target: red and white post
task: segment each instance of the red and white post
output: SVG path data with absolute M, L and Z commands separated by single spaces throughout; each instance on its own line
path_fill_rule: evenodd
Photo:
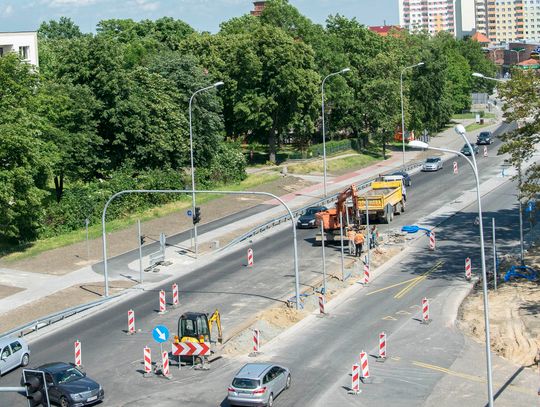
M 368 264 L 366 262 L 364 265 L 364 276 L 363 283 L 364 285 L 368 285 L 369 284 L 370 276 L 370 268 Z
M 471 260 L 468 256 L 465 261 L 465 276 L 468 281 L 470 281 L 472 277 L 472 273 Z
M 367 354 L 366 352 L 362 350 L 360 354 L 360 358 L 361 376 L 362 381 L 365 382 L 365 380 L 370 378 L 369 366 Z
M 323 295 L 319 295 L 319 307 L 320 313 L 321 315 L 325 315 L 325 296 Z
M 358 394 L 361 392 L 360 387 L 360 367 L 357 363 L 352 366 L 352 380 L 351 389 L 348 394 Z
M 167 351 L 163 351 L 162 354 L 162 373 L 164 377 L 169 378 L 171 377 L 169 366 L 169 362 L 168 353 Z
M 166 311 L 166 301 L 165 292 L 164 290 L 160 290 L 159 295 L 159 312 L 160 314 L 164 314 Z
M 131 335 L 136 333 L 135 328 L 135 315 L 133 310 L 131 309 L 129 310 L 128 311 L 128 334 Z
M 453 171 L 454 175 L 458 175 L 458 164 L 455 160 L 453 163 Z
M 144 375 L 145 377 L 151 374 L 152 372 L 152 368 L 151 349 L 147 346 L 145 346 L 144 351 Z
M 179 299 L 178 286 L 175 282 L 172 286 L 173 302 L 173 306 L 176 307 L 179 305 Z
M 436 241 L 435 232 L 433 231 L 431 231 L 429 237 L 429 249 L 433 251 L 435 250 L 436 246 Z
M 247 266 L 249 267 L 253 267 L 254 263 L 254 256 L 253 249 L 249 248 L 247 252 Z
M 75 365 L 79 367 L 82 366 L 82 359 L 81 342 L 78 340 L 76 340 L 74 344 L 74 351 L 75 361 Z
M 429 317 L 429 302 L 427 298 L 425 296 L 422 300 L 422 323 L 424 324 L 428 324 L 432 321 L 431 320 Z
M 483 155 L 484 157 L 488 157 L 488 150 L 487 146 L 484 146 Z
M 385 332 L 381 332 L 379 335 L 379 358 L 378 360 L 382 361 L 386 360 L 387 353 L 386 352 L 386 334 Z
M 253 353 L 257 354 L 260 350 L 260 333 L 259 329 L 254 329 L 253 332 Z

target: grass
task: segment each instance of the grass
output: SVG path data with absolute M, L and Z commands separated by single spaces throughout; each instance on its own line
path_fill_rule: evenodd
M 465 128 L 467 132 L 470 132 L 479 129 L 483 128 L 490 125 L 489 123 L 480 124 L 476 123 L 474 123 L 467 125 Z
M 80 229 L 68 233 L 53 237 L 39 240 L 23 246 L 11 247 L 0 247 L 0 250 L 5 253 L 11 252 L 4 256 L 1 260 L 12 262 L 35 256 L 43 252 L 84 241 L 86 238 L 86 233 L 85 229 Z M 191 207 L 191 196 L 185 196 L 180 200 L 132 214 L 120 219 L 113 220 L 107 222 L 107 232 L 109 233 L 128 228 L 135 224 L 138 219 L 142 221 L 147 221 L 165 216 Z M 262 184 L 268 183 L 280 178 L 280 174 L 272 172 L 273 173 L 251 174 L 244 180 L 237 184 L 225 185 L 216 189 L 220 190 L 237 191 L 246 190 Z M 197 203 L 200 204 L 225 196 L 221 194 L 199 194 L 197 198 Z M 89 226 L 89 239 L 99 238 L 102 234 L 101 224 L 98 224 Z
M 380 157 L 355 153 L 353 150 L 343 151 L 343 154 L 356 154 L 347 157 L 330 160 L 327 160 L 327 170 L 330 172 L 338 172 L 344 170 L 355 168 L 356 169 L 365 167 L 380 159 Z M 288 173 L 295 174 L 300 174 L 323 173 L 323 159 L 311 162 L 287 165 Z
M 470 113 L 454 114 L 451 119 L 475 119 L 477 113 L 475 112 L 468 112 Z M 484 116 L 480 116 L 484 118 L 484 119 L 495 118 L 496 116 L 494 113 L 484 112 Z

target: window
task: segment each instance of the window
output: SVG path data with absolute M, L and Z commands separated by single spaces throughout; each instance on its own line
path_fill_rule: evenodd
M 239 378 L 234 378 L 233 383 L 232 381 L 232 386 L 239 389 L 256 389 L 259 385 L 259 381 L 255 379 Z
M 10 344 L 13 353 L 15 353 L 22 349 L 22 345 L 17 341 Z
M 26 60 L 30 59 L 29 58 L 29 51 L 30 47 L 28 46 L 23 46 L 19 47 L 19 52 L 21 59 Z
M 5 346 L 5 347 L 2 352 L 1 357 L 3 359 L 8 358 L 11 354 L 11 352 L 9 346 Z
M 54 385 L 53 379 L 51 374 L 49 373 L 45 373 L 45 377 L 47 385 L 47 386 L 51 386 Z

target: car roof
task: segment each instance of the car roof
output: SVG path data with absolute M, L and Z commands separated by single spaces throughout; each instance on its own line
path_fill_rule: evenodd
M 404 176 L 409 174 L 408 173 L 404 171 L 396 171 L 390 174 L 387 175 L 400 175 Z
M 11 337 L 8 337 L 0 339 L 0 347 L 3 347 L 16 341 L 17 341 L 23 345 L 23 346 L 27 344 L 26 343 L 22 338 Z
M 429 157 L 425 160 L 427 161 L 428 160 L 441 160 L 441 158 L 439 157 Z
M 482 131 L 479 135 L 479 136 L 486 135 L 490 135 L 492 134 L 491 131 Z
M 64 370 L 67 368 L 70 368 L 74 366 L 64 362 L 51 362 L 53 363 L 48 363 L 40 366 L 36 369 L 47 371 L 52 373 Z
M 242 367 L 235 377 L 240 378 L 246 378 L 257 379 L 264 375 L 267 371 L 275 365 L 268 363 L 248 363 Z

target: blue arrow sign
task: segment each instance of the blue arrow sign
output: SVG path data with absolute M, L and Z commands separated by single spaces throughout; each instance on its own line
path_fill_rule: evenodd
M 167 341 L 169 337 L 170 334 L 168 328 L 162 325 L 159 325 L 154 328 L 152 332 L 153 338 L 157 343 L 162 343 Z
M 192 217 L 193 213 L 192 214 L 192 210 L 187 210 L 186 214 L 188 217 Z
M 526 212 L 532 212 L 535 208 L 535 202 L 533 201 L 529 201 L 526 209 Z

